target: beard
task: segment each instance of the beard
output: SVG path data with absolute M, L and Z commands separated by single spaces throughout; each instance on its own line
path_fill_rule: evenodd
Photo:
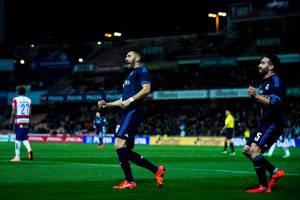
M 263 69 L 261 68 L 259 69 L 259 73 L 262 77 L 263 76 L 266 74 L 267 74 L 268 70 L 267 72 L 267 69 Z
M 128 64 L 128 68 L 134 68 L 135 64 L 135 62 L 133 61 L 129 63 Z

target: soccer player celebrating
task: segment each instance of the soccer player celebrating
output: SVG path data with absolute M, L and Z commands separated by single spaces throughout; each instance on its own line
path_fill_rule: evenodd
M 130 165 L 130 162 L 147 169 L 154 173 L 154 177 L 158 187 L 161 187 L 163 183 L 163 178 L 165 171 L 165 166 L 156 166 L 139 154 L 133 151 L 135 134 L 137 133 L 137 129 L 142 120 L 142 108 L 141 101 L 150 91 L 151 85 L 148 70 L 141 62 L 141 55 L 133 51 L 130 51 L 125 58 L 126 63 L 128 63 L 128 68 L 132 69 L 123 84 L 122 97 L 118 100 L 111 102 L 107 102 L 103 100 L 98 101 L 98 106 L 103 108 L 108 107 L 113 107 L 117 106 L 122 108 L 122 116 L 118 125 L 116 128 L 115 139 L 115 147 L 120 163 L 122 169 L 125 175 L 125 180 L 118 185 L 113 187 L 115 189 L 125 189 L 127 188 L 132 189 L 136 188 L 136 183 L 133 178 Z
M 33 159 L 33 155 L 28 139 L 28 131 L 30 123 L 31 105 L 31 99 L 25 96 L 25 88 L 23 87 L 18 87 L 18 94 L 20 95 L 12 99 L 12 111 L 11 116 L 10 123 L 12 126 L 14 121 L 14 128 L 16 136 L 15 145 L 15 157 L 10 161 L 15 162 L 21 162 L 20 157 L 21 141 L 23 141 L 23 143 L 27 149 L 28 153 L 28 159 L 31 160 Z
M 285 172 L 279 168 L 272 165 L 269 161 L 264 158 L 263 153 L 271 147 L 273 143 L 277 140 L 283 131 L 284 127 L 284 107 L 283 105 L 285 100 L 286 86 L 279 74 L 280 61 L 278 57 L 274 55 L 265 55 L 261 60 L 258 66 L 259 73 L 263 76 L 262 82 L 257 91 L 253 86 L 249 86 L 248 91 L 248 95 L 256 101 L 261 108 L 262 117 L 258 129 L 252 133 L 244 148 L 244 153 L 248 158 L 252 160 L 259 182 L 259 187 L 247 190 L 248 193 L 271 192 L 271 188 L 275 185 L 280 178 L 284 176 Z M 266 169 L 270 174 L 270 180 L 269 183 L 266 174 Z

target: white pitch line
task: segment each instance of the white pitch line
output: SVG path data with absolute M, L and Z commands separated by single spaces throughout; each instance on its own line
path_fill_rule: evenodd
M 219 169 L 213 170 L 208 169 L 192 168 L 169 168 L 167 169 L 182 170 L 187 170 L 198 171 L 213 172 L 218 172 L 231 173 L 246 174 L 255 174 L 255 172 L 244 171 L 228 170 L 217 170 Z M 284 175 L 291 176 L 300 176 L 300 174 L 296 173 L 287 173 Z
M 179 168 L 169 167 L 166 169 L 177 170 L 182 170 L 189 171 L 187 170 L 194 171 L 213 172 L 233 173 L 242 174 L 254 174 L 254 172 L 245 171 L 229 170 L 215 169 L 215 170 L 199 168 Z M 52 163 L 61 164 L 78 165 L 82 165 L 86 166 L 86 165 L 90 166 L 94 166 L 113 167 L 120 167 L 120 165 L 109 164 L 93 163 L 82 163 L 66 162 L 48 161 L 25 161 L 25 162 L 44 163 Z M 286 173 L 287 176 L 300 176 L 300 174 L 296 173 Z M 1 160 L 5 162 L 10 161 L 8 160 Z

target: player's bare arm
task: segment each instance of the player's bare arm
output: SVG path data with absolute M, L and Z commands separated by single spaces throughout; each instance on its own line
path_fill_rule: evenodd
M 10 124 L 11 125 L 12 124 L 16 114 L 16 110 L 17 109 L 13 108 L 11 113 Z
M 142 98 L 148 94 L 150 93 L 151 89 L 151 84 L 144 84 L 143 83 L 142 88 L 138 93 L 126 100 L 121 103 L 123 108 L 126 107 L 128 107 L 133 101 L 138 100 Z
M 104 100 L 102 100 L 98 101 L 98 106 L 99 108 L 114 107 L 118 106 L 120 107 L 122 102 L 122 98 L 121 98 L 117 100 L 112 102 L 107 102 Z
M 270 103 L 270 99 L 268 97 L 258 94 L 257 94 L 256 90 L 253 86 L 249 86 L 248 89 L 248 94 L 249 96 L 254 98 L 259 102 L 265 105 L 269 105 Z

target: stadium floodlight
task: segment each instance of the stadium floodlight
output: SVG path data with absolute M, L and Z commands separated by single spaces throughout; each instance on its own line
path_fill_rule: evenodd
M 122 35 L 122 33 L 118 32 L 114 32 L 114 36 L 117 37 L 121 37 Z
M 100 46 L 102 43 L 103 42 L 99 41 L 96 43 Z
M 20 62 L 20 64 L 23 64 L 21 65 L 25 64 L 25 60 L 23 59 L 21 59 Z
M 225 12 L 218 12 L 218 16 L 225 17 L 227 16 L 227 13 Z
M 216 18 L 218 16 L 216 14 L 210 13 L 209 12 L 208 17 L 212 18 Z
M 30 46 L 31 48 L 35 48 L 35 44 L 31 44 Z
M 219 19 L 220 21 L 219 17 L 226 17 L 227 15 L 227 13 L 225 12 L 218 12 L 217 14 L 215 13 L 209 13 L 208 16 L 210 18 L 215 18 L 216 33 L 217 32 L 219 32 Z
M 112 34 L 110 33 L 105 33 L 104 36 L 108 38 L 111 38 L 112 36 Z
M 83 61 L 83 58 L 79 58 L 78 61 L 79 63 L 83 63 L 84 59 Z

